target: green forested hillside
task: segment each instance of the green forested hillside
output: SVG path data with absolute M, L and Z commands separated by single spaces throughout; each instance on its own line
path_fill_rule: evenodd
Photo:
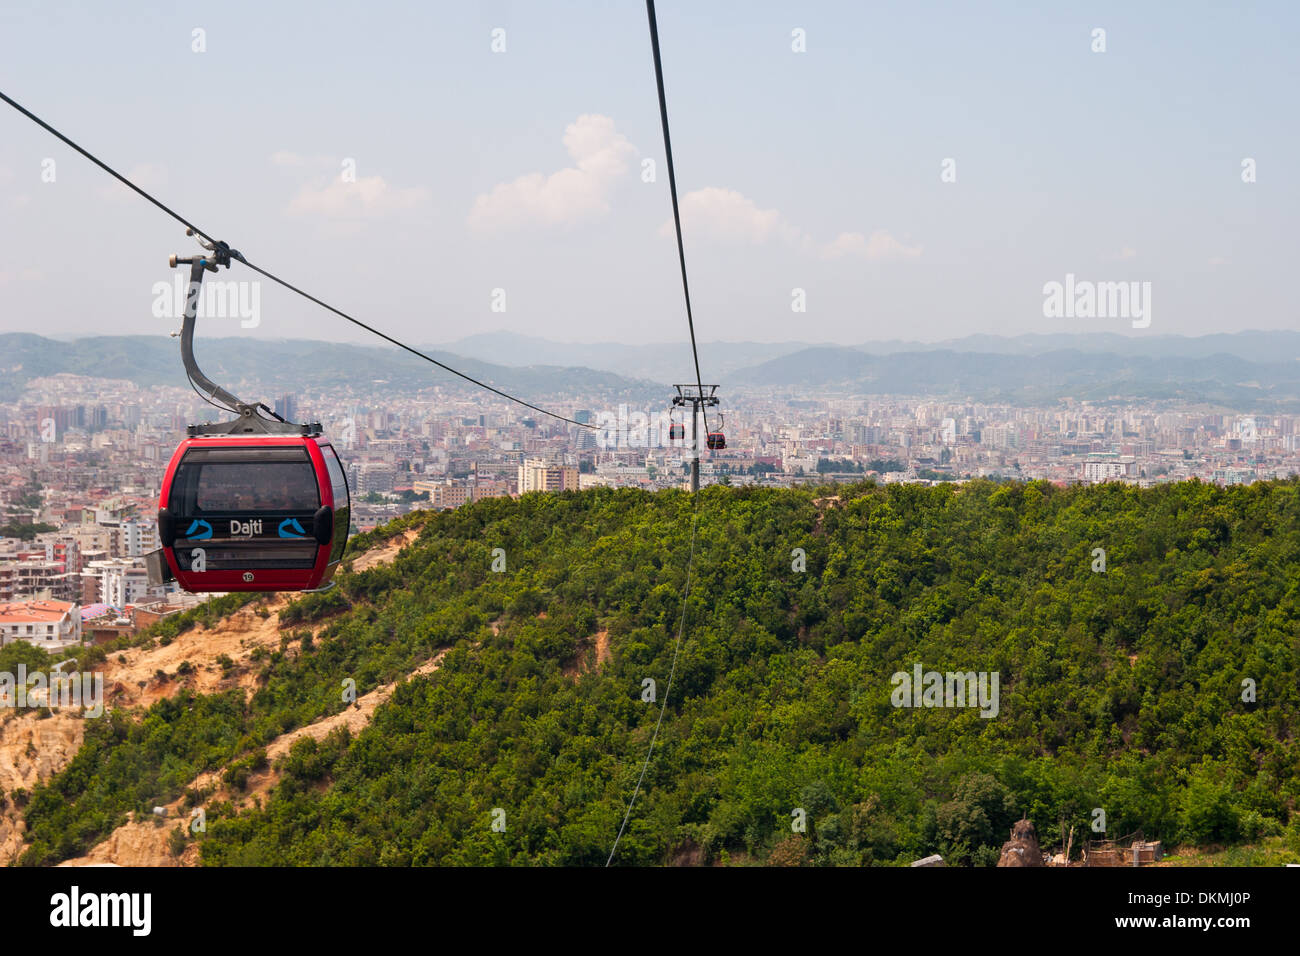
M 1221 489 L 1193 482 L 1143 490 L 1117 485 L 1062 489 L 1045 484 L 849 487 L 804 491 L 710 488 L 700 493 L 697 542 L 684 641 L 657 749 L 616 859 L 621 864 L 708 862 L 899 863 L 938 851 L 952 862 L 991 863 L 1011 821 L 1027 813 L 1048 846 L 1063 820 L 1089 836 L 1094 808 L 1103 808 L 1111 837 L 1138 829 L 1169 842 L 1229 844 L 1282 833 L 1300 861 L 1300 481 Z M 300 656 L 271 655 L 263 687 L 245 706 L 236 695 L 156 704 L 140 729 L 100 720 L 74 764 L 33 795 L 26 817 L 33 844 L 23 862 L 51 862 L 76 853 L 130 810 L 178 792 L 193 771 L 256 752 L 279 732 L 341 709 L 338 686 L 350 676 L 361 694 L 451 646 L 438 672 L 403 685 L 359 736 L 295 744 L 282 781 L 261 810 L 236 816 L 212 805 L 200 848 L 205 864 L 604 864 L 639 772 L 660 706 L 641 700 L 646 677 L 665 692 L 685 579 L 693 503 L 687 494 L 600 490 L 483 501 L 448 513 L 412 515 L 386 530 L 420 524 L 420 537 L 392 564 L 344 576 L 333 595 L 305 597 L 289 614 L 296 637 L 315 627 Z M 997 672 L 1001 684 L 997 716 L 984 719 L 975 708 L 895 708 L 891 674 L 924 670 Z M 597 664 L 595 634 L 607 631 L 609 659 Z M 807 812 L 807 833 L 791 833 L 795 810 Z M 505 573 L 492 572 L 493 548 L 505 550 Z M 794 548 L 806 552 L 806 572 L 792 570 Z M 1094 571 L 1094 548 L 1106 550 L 1106 571 Z M 504 832 L 493 831 L 495 809 L 504 810 Z M 1258 699 L 1242 700 L 1248 678 Z

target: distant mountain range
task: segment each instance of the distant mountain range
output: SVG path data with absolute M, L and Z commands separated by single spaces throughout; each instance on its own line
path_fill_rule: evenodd
M 848 385 L 871 391 L 969 393 L 1038 400 L 1060 393 L 1093 398 L 1114 392 L 1139 397 L 1197 397 L 1215 401 L 1267 401 L 1300 393 L 1295 383 L 1300 374 L 1300 331 L 1244 331 L 1203 336 L 1134 336 L 1112 333 L 1060 333 L 1011 336 L 975 335 L 931 344 L 888 339 L 851 345 L 799 342 L 700 342 L 700 356 L 704 380 L 725 385 Z M 505 332 L 477 334 L 440 346 L 448 351 L 508 365 L 533 363 L 576 364 L 665 383 L 691 381 L 694 371 L 689 343 L 630 345 L 611 343 L 564 343 Z M 1041 357 L 1041 362 L 1025 363 L 1026 357 Z
M 1030 355 L 1073 350 L 1092 353 L 1112 353 L 1123 356 L 1170 358 L 1208 358 L 1224 354 L 1252 361 L 1269 362 L 1300 359 L 1300 331 L 1248 331 L 1221 333 L 1194 337 L 1169 335 L 1153 336 L 1110 333 L 1074 333 L 1028 334 L 1010 337 L 990 335 L 975 335 L 928 344 L 911 343 L 895 341 L 867 343 L 855 347 L 862 351 L 878 354 L 926 351 L 945 351 Z
M 688 382 L 694 379 L 695 373 L 689 342 L 630 345 L 613 343 L 566 343 L 506 332 L 478 334 L 432 347 L 462 355 L 503 364 L 525 366 L 541 362 L 560 365 L 574 364 L 603 369 L 617 369 L 621 374 L 667 384 Z M 721 376 L 809 348 L 812 344 L 803 342 L 769 343 L 740 342 L 734 343 L 713 342 L 701 345 L 702 374 L 707 382 L 717 382 Z
M 931 394 L 1024 404 L 1050 402 L 1066 396 L 1084 400 L 1180 400 L 1259 410 L 1300 408 L 1300 331 L 1247 331 L 1195 337 L 1057 333 L 1013 336 L 976 335 L 932 344 L 891 340 L 849 346 L 803 343 L 703 342 L 699 349 L 705 381 L 733 387 L 830 387 L 864 393 Z M 690 381 L 694 374 L 689 342 L 632 346 L 611 343 L 571 344 L 499 332 L 466 337 L 443 347 L 463 355 L 488 356 L 506 364 L 531 361 L 574 362 L 667 383 Z
M 1107 333 L 968 337 L 943 343 L 871 342 L 850 346 L 802 343 L 705 342 L 699 347 L 704 380 L 733 388 L 824 388 L 868 394 L 938 395 L 1022 404 L 1050 402 L 1065 396 L 1092 401 L 1173 399 L 1219 404 L 1242 410 L 1300 410 L 1300 332 L 1245 332 L 1197 337 L 1134 337 Z M 423 350 L 440 361 L 526 400 L 571 397 L 597 405 L 614 401 L 654 402 L 675 382 L 687 382 L 695 377 L 689 344 L 566 343 L 496 331 Z M 196 348 L 200 364 L 215 379 L 248 399 L 345 385 L 363 393 L 379 381 L 394 389 L 413 390 L 435 383 L 470 391 L 471 385 L 396 348 L 309 341 L 276 341 L 229 338 L 203 340 Z M 0 334 L 0 399 L 12 400 L 30 378 L 64 372 L 130 380 L 142 386 L 185 385 L 177 341 L 159 336 L 102 336 L 63 342 L 27 333 Z
M 451 374 L 398 349 L 304 340 L 285 341 L 218 338 L 196 342 L 195 353 L 200 366 L 210 377 L 247 401 L 270 401 L 277 394 L 343 386 L 366 392 L 378 381 L 395 390 L 414 390 L 435 384 L 477 391 L 474 386 Z M 142 386 L 186 386 L 178 340 L 159 336 L 110 336 L 58 341 L 27 333 L 0 334 L 0 400 L 14 400 L 29 379 L 61 373 L 128 380 Z M 428 355 L 471 376 L 526 400 L 532 396 L 587 398 L 662 392 L 662 386 L 595 369 L 537 364 L 526 367 L 509 367 L 439 350 L 425 351 Z
M 1172 400 L 1223 405 L 1244 411 L 1300 410 L 1300 362 L 1293 358 L 1286 361 L 1254 362 L 1223 352 L 1202 357 L 1171 355 L 1153 357 L 1128 353 L 1067 349 L 1028 354 L 936 350 L 874 355 L 850 349 L 809 348 L 735 373 L 731 385 L 757 387 L 830 387 L 864 394 L 937 395 L 1022 405 L 1052 402 L 1062 397 L 1101 402 L 1112 400 Z

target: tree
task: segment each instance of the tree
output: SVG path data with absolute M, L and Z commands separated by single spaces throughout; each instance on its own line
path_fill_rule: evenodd
M 34 481 L 15 499 L 17 505 L 23 508 L 35 510 L 40 508 L 44 505 L 44 500 L 42 494 L 42 485 L 38 482 Z
M 46 523 L 35 522 L 30 524 L 12 523 L 0 527 L 0 537 L 12 537 L 28 541 L 33 540 L 37 535 L 57 531 L 57 526 Z
M 178 680 L 143 715 L 117 710 L 87 724 L 79 753 L 40 785 L 23 811 L 29 848 L 21 862 L 47 865 L 78 855 L 136 810 L 180 797 L 201 772 L 223 772 L 285 733 L 340 712 L 340 675 L 353 679 L 357 697 L 394 683 L 393 693 L 355 738 L 334 745 L 307 743 L 261 806 L 223 816 L 211 805 L 199 848 L 204 864 L 351 865 L 599 865 L 627 802 L 627 754 L 639 752 L 659 717 L 644 681 L 673 682 L 645 811 L 625 833 L 617 863 L 661 865 L 694 845 L 711 859 L 742 858 L 828 865 L 905 862 L 938 851 L 951 863 L 989 865 L 1022 812 L 1050 840 L 1062 819 L 1087 831 L 1092 807 L 1106 807 L 1110 837 L 1142 829 L 1149 838 L 1204 843 L 1284 833 L 1300 783 L 1293 744 L 1300 730 L 1292 689 L 1300 685 L 1293 624 L 1300 612 L 1300 479 L 1224 489 L 1195 482 L 1079 487 L 975 479 L 964 485 L 842 485 L 831 508 L 822 488 L 706 487 L 690 565 L 692 498 L 678 490 L 613 489 L 483 500 L 446 513 L 416 511 L 356 540 L 354 554 L 418 531 L 398 555 L 363 572 L 339 571 L 333 591 L 301 598 L 280 610 L 282 640 L 241 661 L 245 687 L 200 695 Z M 1000 709 L 893 707 L 888 676 L 914 667 L 1000 675 Z M 206 618 L 190 612 L 161 621 L 148 636 L 176 635 Z M 688 567 L 692 577 L 679 662 L 672 672 Z M 234 595 L 212 601 L 211 624 L 241 607 Z M 506 573 L 490 571 L 493 547 L 510 551 Z M 1241 700 L 1241 677 L 1259 680 L 1258 700 Z M 1107 547 L 1108 573 L 1092 571 L 1095 546 Z M 497 808 L 509 813 L 505 832 L 487 828 Z M 792 566 L 792 548 L 806 549 L 803 573 Z
M 767 860 L 768 866 L 793 867 L 806 865 L 810 857 L 810 846 L 808 840 L 805 836 L 792 832 L 775 845 Z
M 1000 843 L 1015 818 L 1015 799 L 1003 784 L 991 775 L 983 773 L 973 773 L 964 776 L 959 780 L 952 800 L 941 805 L 935 818 L 940 837 L 948 844 L 949 851 L 947 855 L 962 857 L 978 848 Z
M 1183 794 L 1182 809 L 1179 818 L 1181 839 L 1194 844 L 1226 842 L 1236 839 L 1239 833 L 1241 811 L 1235 804 L 1232 789 L 1226 783 L 1221 769 L 1204 764 L 1193 773 Z
M 18 665 L 22 664 L 27 672 L 44 671 L 50 667 L 53 659 L 48 652 L 25 640 L 15 640 L 0 648 L 0 673 L 16 674 Z

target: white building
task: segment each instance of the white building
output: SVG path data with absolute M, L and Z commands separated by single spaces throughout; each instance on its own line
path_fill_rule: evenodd
M 89 562 L 83 571 L 83 575 L 90 575 L 98 577 L 99 586 L 98 593 L 100 601 L 118 608 L 154 601 L 177 589 L 174 583 L 158 588 L 151 588 L 148 582 L 147 569 L 143 561 L 139 559 L 116 558 Z
M 58 650 L 74 644 L 80 644 L 82 637 L 80 609 L 76 603 L 63 601 L 26 601 L 0 605 L 0 647 L 16 640 L 25 640 L 46 650 Z
M 391 493 L 394 489 L 397 477 L 397 470 L 395 466 L 386 462 L 368 461 L 355 466 L 354 478 L 350 478 L 352 491 L 359 496 L 374 492 L 381 493 Z
M 122 552 L 125 557 L 132 558 L 140 557 L 156 549 L 159 545 L 155 521 L 144 521 L 133 518 L 121 522 L 121 542 Z
M 518 492 L 522 494 L 535 491 L 552 491 L 575 490 L 579 487 L 579 473 L 576 467 L 553 464 L 541 459 L 527 459 L 518 469 Z
M 1138 467 L 1134 457 L 1107 456 L 1093 455 L 1086 459 L 1083 464 L 1083 477 L 1085 481 L 1095 482 L 1132 479 L 1138 477 Z
M 1245 468 L 1236 468 L 1229 467 L 1215 469 L 1212 478 L 1214 483 L 1222 485 L 1249 484 L 1255 480 L 1256 476 L 1253 470 Z

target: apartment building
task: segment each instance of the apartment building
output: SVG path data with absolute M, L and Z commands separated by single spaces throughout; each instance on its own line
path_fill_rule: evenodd
M 159 547 L 156 521 L 132 518 L 124 521 L 120 524 L 119 553 L 122 557 L 132 558 L 140 557 Z
M 552 491 L 577 490 L 579 485 L 578 468 L 553 463 L 540 459 L 533 458 L 525 460 L 518 470 L 518 490 L 520 494 L 535 491 Z
M 467 503 L 490 497 L 501 497 L 509 494 L 508 482 L 503 480 L 482 479 L 466 482 L 457 482 L 417 480 L 413 483 L 413 490 L 417 493 L 429 493 L 429 507 L 439 509 L 453 509 Z
M 175 583 L 159 588 L 150 588 L 148 581 L 147 570 L 142 559 L 110 558 L 88 562 L 82 572 L 81 593 L 83 597 L 94 597 L 96 601 L 119 608 L 157 600 L 177 590 Z
M 1131 457 L 1093 455 L 1084 461 L 1082 468 L 1082 475 L 1085 481 L 1094 482 L 1132 479 L 1138 476 L 1139 470 L 1135 459 Z
M 421 480 L 413 481 L 413 491 L 417 493 L 428 493 L 430 507 L 437 509 L 449 509 L 456 508 L 466 503 L 470 500 L 471 489 L 466 485 L 453 483 Z
M 75 544 L 62 542 L 57 545 L 43 544 L 7 552 L 0 556 L 0 601 L 13 601 L 25 598 L 36 598 L 58 600 L 76 600 L 81 595 L 76 567 L 79 557 Z
M 353 465 L 348 476 L 351 490 L 354 495 L 361 496 L 374 492 L 381 493 L 391 493 L 396 485 L 397 470 L 394 465 L 384 462 L 369 461 Z

